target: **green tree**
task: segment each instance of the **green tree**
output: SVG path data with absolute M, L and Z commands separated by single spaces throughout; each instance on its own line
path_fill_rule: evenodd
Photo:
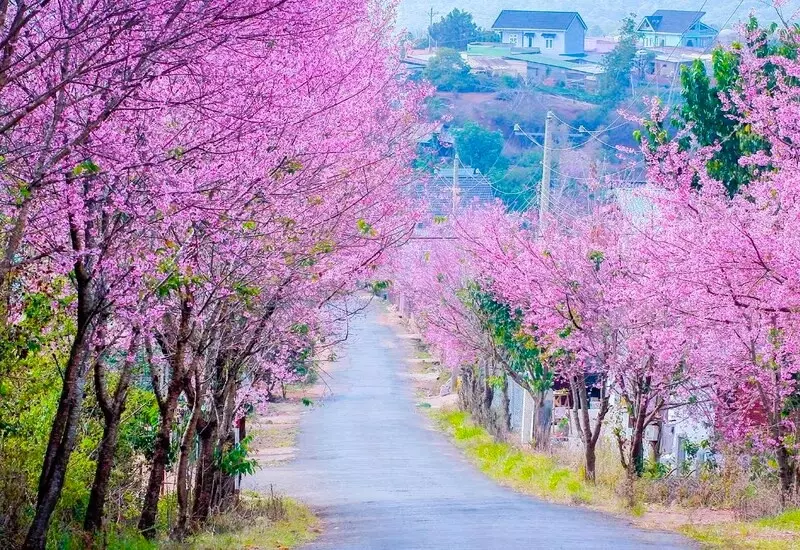
M 463 163 L 477 169 L 487 175 L 491 169 L 495 167 L 500 159 L 504 143 L 502 132 L 489 130 L 472 121 L 468 121 L 460 128 L 454 131 L 456 150 Z
M 486 31 L 476 25 L 470 13 L 456 8 L 445 16 L 441 18 L 439 22 L 430 25 L 428 31 L 435 45 L 464 51 L 470 42 L 481 41 L 497 41 L 496 34 L 492 31 Z
M 535 402 L 534 415 L 534 446 L 543 451 L 549 447 L 550 439 L 552 409 L 546 406 L 547 392 L 553 387 L 554 375 L 551 362 L 559 357 L 559 353 L 549 354 L 547 349 L 541 346 L 532 334 L 536 332 L 534 327 L 525 326 L 522 311 L 512 309 L 476 283 L 470 283 L 463 294 L 462 299 L 466 306 L 472 310 L 483 325 L 483 329 L 491 338 L 500 363 L 505 373 L 529 393 Z
M 620 38 L 618 43 L 610 53 L 604 57 L 602 64 L 604 71 L 601 78 L 602 93 L 608 99 L 618 100 L 624 96 L 630 84 L 630 77 L 634 64 L 638 47 L 639 34 L 636 30 L 636 14 L 629 14 L 622 22 L 619 34 Z
M 450 91 L 463 92 L 473 90 L 477 84 L 477 80 L 470 72 L 470 68 L 456 50 L 448 48 L 442 48 L 429 61 L 423 72 L 423 77 L 434 85 L 439 91 Z
M 522 211 L 537 205 L 536 196 L 542 176 L 542 153 L 536 150 L 527 153 L 518 158 L 510 167 L 502 165 L 507 163 L 498 162 L 496 166 L 488 175 L 493 183 L 493 190 L 496 197 L 502 200 L 510 211 Z
M 732 197 L 753 178 L 753 168 L 740 165 L 739 158 L 767 148 L 767 144 L 751 132 L 748 126 L 739 122 L 735 106 L 731 104 L 725 105 L 721 98 L 740 88 L 741 81 L 739 52 L 742 46 L 735 43 L 731 49 L 716 48 L 712 55 L 713 84 L 705 65 L 699 60 L 681 70 L 681 93 L 683 101 L 677 108 L 671 121 L 676 128 L 687 131 L 688 135 L 680 141 L 681 148 L 719 146 L 706 166 L 709 175 L 723 183 Z M 752 17 L 748 25 L 748 31 L 754 33 L 750 47 L 758 45 L 755 50 L 759 57 L 781 56 L 794 59 L 798 56 L 798 45 L 782 39 L 782 34 L 777 24 L 761 30 L 757 21 Z M 648 120 L 643 130 L 636 133 L 637 140 L 646 139 L 652 148 L 670 138 L 669 132 L 664 124 Z M 777 63 L 766 63 L 764 67 L 768 87 L 775 78 L 788 78 Z
M 732 197 L 753 178 L 753 167 L 739 165 L 740 158 L 766 148 L 766 143 L 751 133 L 748 127 L 738 122 L 734 105 L 723 105 L 721 98 L 740 86 L 738 44 L 732 50 L 717 48 L 712 54 L 712 70 L 714 85 L 708 75 L 705 65 L 699 60 L 682 70 L 681 77 L 683 103 L 680 107 L 674 122 L 677 127 L 683 129 L 691 128 L 690 133 L 701 147 L 719 144 L 719 148 L 707 165 L 708 174 L 722 182 Z M 795 59 L 798 54 L 798 45 L 782 40 L 777 24 L 759 31 L 759 23 L 752 17 L 747 26 L 750 32 L 758 32 L 753 43 L 762 45 L 756 49 L 758 57 L 779 56 Z M 775 78 L 775 71 L 780 69 L 774 64 L 765 64 L 765 70 L 769 78 Z M 691 146 L 688 139 L 683 142 L 684 147 Z

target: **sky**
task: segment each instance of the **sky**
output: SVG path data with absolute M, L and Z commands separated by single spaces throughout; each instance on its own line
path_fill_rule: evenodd
M 748 16 L 751 10 L 755 10 L 761 20 L 777 20 L 774 9 L 770 7 L 770 2 L 763 0 L 590 0 L 549 0 L 545 2 L 533 0 L 400 0 L 398 15 L 399 26 L 416 33 L 424 31 L 428 24 L 430 9 L 434 10 L 434 22 L 456 7 L 471 13 L 479 26 L 489 27 L 502 9 L 578 11 L 588 27 L 599 26 L 607 33 L 612 33 L 618 26 L 618 22 L 627 14 L 632 12 L 641 17 L 658 9 L 682 9 L 707 12 L 704 22 L 721 27 L 727 22 L 726 27 L 730 27 Z M 790 0 L 783 10 L 787 18 L 800 8 L 800 0 Z

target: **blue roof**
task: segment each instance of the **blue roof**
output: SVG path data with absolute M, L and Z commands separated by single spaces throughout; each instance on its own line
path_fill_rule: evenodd
M 577 18 L 580 24 L 586 29 L 586 25 L 579 14 L 575 12 L 539 11 L 513 10 L 502 10 L 492 27 L 494 29 L 522 29 L 549 30 L 566 30 L 572 23 Z
M 646 16 L 640 24 L 638 30 L 649 30 L 645 25 L 645 21 L 656 32 L 663 33 L 678 34 L 682 34 L 686 32 L 694 25 L 700 21 L 706 12 L 698 11 L 668 10 L 658 10 L 649 16 Z

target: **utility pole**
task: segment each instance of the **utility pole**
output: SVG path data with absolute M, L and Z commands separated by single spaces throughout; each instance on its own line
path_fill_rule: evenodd
M 451 213 L 454 217 L 456 209 L 458 200 L 459 180 L 459 157 L 457 151 L 454 156 L 453 170 L 452 177 L 452 206 Z
M 430 30 L 433 23 L 433 17 L 439 13 L 434 12 L 433 6 L 429 11 L 429 25 L 427 30 L 428 38 L 428 53 L 432 53 L 432 45 L 433 39 Z
M 549 200 L 551 180 L 552 162 L 552 131 L 553 113 L 549 110 L 546 117 L 544 142 L 542 182 L 541 183 L 539 201 L 539 218 L 540 234 L 545 226 L 545 221 L 546 215 L 549 210 Z

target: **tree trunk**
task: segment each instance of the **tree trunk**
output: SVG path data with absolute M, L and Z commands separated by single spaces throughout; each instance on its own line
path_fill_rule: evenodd
M 121 415 L 114 415 L 113 418 L 107 420 L 104 429 L 103 437 L 99 451 L 96 469 L 84 522 L 84 529 L 88 532 L 95 532 L 101 528 L 104 515 L 104 508 L 108 486 L 111 475 L 118 438 Z
M 26 550 L 42 549 L 45 545 L 47 532 L 51 515 L 58 501 L 63 485 L 69 460 L 74 447 L 84 398 L 84 387 L 90 351 L 89 343 L 93 333 L 89 318 L 88 288 L 85 283 L 79 283 L 78 329 L 74 338 L 66 368 L 59 404 L 51 429 L 39 481 L 36 511 L 23 547 Z
M 156 536 L 155 525 L 157 514 L 157 508 L 167 463 L 169 458 L 170 438 L 177 408 L 178 399 L 181 392 L 180 387 L 174 380 L 170 384 L 165 404 L 161 409 L 161 416 L 158 433 L 156 437 L 151 469 L 138 527 L 144 537 L 152 539 Z
M 548 406 L 547 399 L 547 391 L 541 392 L 536 392 L 533 423 L 533 444 L 535 449 L 542 451 L 547 451 L 550 449 L 552 416 L 552 407 Z
M 190 513 L 189 493 L 190 489 L 189 470 L 189 460 L 194 444 L 196 429 L 201 413 L 202 395 L 200 385 L 196 384 L 192 401 L 192 413 L 181 440 L 179 461 L 177 471 L 177 498 L 179 511 L 177 525 L 175 529 L 175 535 L 178 540 L 182 540 L 188 532 L 188 524 Z
M 596 479 L 596 447 L 608 409 L 609 401 L 606 389 L 606 379 L 600 379 L 600 407 L 594 424 L 592 424 L 589 413 L 589 401 L 586 383 L 586 378 L 583 374 L 570 377 L 569 381 L 573 404 L 572 414 L 574 422 L 584 447 L 585 468 L 584 475 L 585 480 L 594 483 Z
M 214 462 L 214 451 L 217 439 L 216 421 L 212 420 L 204 424 L 198 432 L 200 447 L 196 470 L 195 491 L 195 496 L 192 516 L 194 521 L 201 524 L 208 519 L 211 510 L 214 487 L 214 477 L 216 468 Z
M 792 459 L 785 446 L 782 444 L 777 448 L 776 458 L 778 465 L 781 490 L 781 506 L 785 507 L 790 504 L 792 500 L 796 466 L 792 465 Z
M 596 447 L 595 443 L 590 445 L 586 445 L 584 450 L 585 466 L 585 479 L 593 483 L 596 481 Z
M 104 432 L 99 452 L 97 464 L 84 523 L 84 529 L 88 532 L 94 532 L 101 528 L 104 516 L 104 507 L 118 440 L 121 418 L 125 408 L 132 373 L 136 360 L 135 356 L 140 342 L 138 329 L 134 329 L 130 342 L 128 350 L 112 400 L 108 394 L 106 386 L 105 375 L 106 364 L 100 356 L 95 366 L 95 374 L 94 379 L 96 396 L 104 416 Z

